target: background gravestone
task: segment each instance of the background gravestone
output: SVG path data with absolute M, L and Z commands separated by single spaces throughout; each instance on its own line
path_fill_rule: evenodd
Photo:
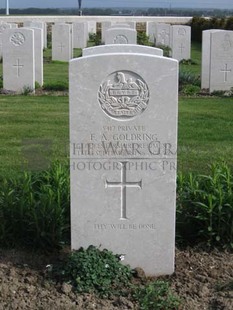
M 159 46 L 159 45 L 170 46 L 170 24 L 160 23 L 156 23 L 156 30 L 155 35 L 156 45 Z
M 91 47 L 83 49 L 82 54 L 84 56 L 99 54 L 110 53 L 142 53 L 154 55 L 163 56 L 163 51 L 162 49 L 146 46 L 141 45 L 125 44 L 110 44 L 106 45 L 103 45 Z
M 202 61 L 201 70 L 201 88 L 204 89 L 209 89 L 210 85 L 210 55 L 211 57 L 210 48 L 210 34 L 213 32 L 219 31 L 223 31 L 224 30 L 216 29 L 212 29 L 208 30 L 202 31 L 202 54 L 201 63 Z
M 88 28 L 88 34 L 93 33 L 91 34 L 96 34 L 97 28 L 96 22 L 94 21 L 89 21 L 87 22 Z
M 149 40 L 151 43 L 155 43 L 156 26 L 156 23 L 154 22 L 147 22 L 146 25 L 146 33 L 148 37 L 149 35 Z
M 33 28 L 34 34 L 34 47 L 35 65 L 35 80 L 41 87 L 43 84 L 43 29 L 39 28 L 35 28 L 31 27 L 32 30 Z
M 137 44 L 137 31 L 133 29 L 129 28 L 109 28 L 105 33 L 105 44 Z
M 136 22 L 126 22 L 124 23 L 118 22 L 114 23 L 110 26 L 113 27 L 118 27 L 119 25 L 119 28 L 122 24 L 123 27 L 129 28 L 128 27 L 132 29 L 136 29 Z
M 68 61 L 73 57 L 72 36 L 72 25 L 59 23 L 52 26 L 52 60 L 67 61 Z
M 11 27 L 11 25 L 6 23 L 0 23 L 0 59 L 2 58 L 3 44 L 2 40 L 4 31 L 7 29 L 10 29 Z
M 73 48 L 84 48 L 87 46 L 88 36 L 88 32 L 87 23 L 85 22 L 78 22 L 72 24 L 73 28 Z
M 178 60 L 179 61 L 185 59 L 190 59 L 191 57 L 191 28 L 190 26 L 176 25 L 172 25 L 170 28 L 170 41 L 171 53 L 171 57 Z
M 85 248 L 91 245 L 108 249 L 125 257 L 125 262 L 134 267 L 142 267 L 148 275 L 171 274 L 174 270 L 176 182 L 177 105 L 178 99 L 178 62 L 169 58 L 140 54 L 121 53 L 91 56 L 75 59 L 70 62 L 70 137 L 71 149 L 70 153 L 71 177 L 71 231 L 72 249 Z
M 105 43 L 105 32 L 111 27 L 112 23 L 111 21 L 104 21 L 106 22 L 102 22 L 101 25 L 101 43 Z
M 233 86 L 233 65 L 232 61 L 233 57 L 233 31 L 218 31 L 216 32 L 211 32 L 210 35 L 210 86 L 209 88 L 210 92 L 221 90 L 220 91 L 230 90 Z
M 34 32 L 32 29 L 20 28 L 17 29 L 8 29 L 4 32 L 3 37 L 3 44 L 4 48 L 3 53 L 3 86 L 5 89 L 20 92 L 27 88 L 34 91 L 35 85 L 35 67 L 34 44 Z
M 43 35 L 43 47 L 46 48 L 47 48 L 47 23 L 43 22 L 35 21 L 25 21 L 24 23 L 24 27 L 35 28 L 37 28 L 42 29 Z

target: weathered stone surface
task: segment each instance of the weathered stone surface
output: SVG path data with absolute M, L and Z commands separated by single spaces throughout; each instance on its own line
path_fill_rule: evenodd
M 35 67 L 34 44 L 34 32 L 32 29 L 21 28 L 17 29 L 8 29 L 4 31 L 3 38 L 3 47 L 4 45 L 3 54 L 3 86 L 5 89 L 14 91 L 21 92 L 26 88 L 34 91 L 35 85 Z
M 52 26 L 52 59 L 55 60 L 64 61 L 68 61 L 73 57 L 72 36 L 72 26 L 69 24 L 64 24 L 60 23 Z
M 170 24 L 161 23 L 157 23 L 155 29 L 155 35 L 156 45 L 159 46 L 159 45 L 170 46 Z
M 174 25 L 170 27 L 170 41 L 171 53 L 171 57 L 178 60 L 179 61 L 185 59 L 190 59 L 191 57 L 191 27 L 189 26 L 178 25 Z
M 233 69 L 232 65 L 233 49 L 233 31 L 228 31 L 217 29 L 213 29 L 211 30 L 207 30 L 202 32 L 202 66 L 201 83 L 201 87 L 205 89 L 209 89 L 210 92 L 217 91 L 226 91 L 231 89 L 233 84 Z
M 24 27 L 27 27 L 32 28 L 30 27 L 42 29 L 43 33 L 43 47 L 46 48 L 47 48 L 47 24 L 46 22 L 34 21 L 25 21 L 24 23 Z
M 122 254 L 121 258 L 132 267 L 140 267 L 149 275 L 171 274 L 174 270 L 176 171 L 178 78 L 178 62 L 168 58 L 141 54 L 119 53 L 88 56 L 70 61 L 70 103 L 71 181 L 71 215 L 72 249 L 93 245 L 111 250 L 115 253 Z
M 162 49 L 146 46 L 141 45 L 125 44 L 109 44 L 107 45 L 101 45 L 87 48 L 83 49 L 82 55 L 85 56 L 93 55 L 97 54 L 114 53 L 142 53 L 154 55 L 163 56 L 163 51 Z
M 105 32 L 105 44 L 136 44 L 137 42 L 137 31 L 133 29 L 129 28 L 110 28 L 106 31 Z
M 32 27 L 29 29 L 33 29 L 34 33 L 34 47 L 35 65 L 35 80 L 41 87 L 43 84 L 43 29 L 41 28 L 34 28 Z
M 2 40 L 4 31 L 7 29 L 13 28 L 11 26 L 11 24 L 4 23 L 0 23 L 0 59 L 2 58 L 3 44 Z
M 86 22 L 76 22 L 78 23 L 73 23 L 73 47 L 76 48 L 84 48 L 87 46 L 88 36 L 88 26 Z

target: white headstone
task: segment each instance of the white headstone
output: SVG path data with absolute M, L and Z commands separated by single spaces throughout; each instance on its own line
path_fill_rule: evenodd
M 72 249 L 85 248 L 91 245 L 111 250 L 115 253 L 124 255 L 126 263 L 130 264 L 132 268 L 137 267 L 143 268 L 147 275 L 153 275 L 172 274 L 174 269 L 175 230 L 176 179 L 177 108 L 178 98 L 178 61 L 169 58 L 140 54 L 121 53 L 81 57 L 70 62 L 70 115 L 71 167 L 71 235 Z
M 201 88 L 204 89 L 209 89 L 210 85 L 210 59 L 211 55 L 210 50 L 210 35 L 212 32 L 221 31 L 223 31 L 219 29 L 209 29 L 211 30 L 206 30 L 202 32 L 202 57 L 201 76 Z
M 135 29 L 136 29 L 136 22 L 127 22 L 123 23 L 117 22 L 118 23 L 114 23 L 110 26 L 113 27 L 118 27 L 116 28 L 121 27 Z
M 35 86 L 35 68 L 34 45 L 34 31 L 31 29 L 20 28 L 18 29 L 8 29 L 4 32 L 3 37 L 3 43 L 4 47 L 3 52 L 3 86 L 5 89 L 19 92 L 23 91 L 25 87 L 34 90 Z
M 47 23 L 43 22 L 35 21 L 24 21 L 24 27 L 29 27 L 38 28 L 43 30 L 43 47 L 46 48 L 47 48 Z
M 105 32 L 111 27 L 112 23 L 109 21 L 104 21 L 106 22 L 102 22 L 101 25 L 101 42 L 104 43 L 105 43 Z
M 233 86 L 233 65 L 232 61 L 233 57 L 233 31 L 219 31 L 215 32 L 210 32 L 210 52 L 211 50 L 210 59 L 210 86 L 209 88 L 210 92 L 216 91 L 221 90 L 219 91 L 230 90 Z
M 52 60 L 67 61 L 68 61 L 73 57 L 72 38 L 72 25 L 59 23 L 52 26 Z
M 34 30 L 34 46 L 35 64 L 35 80 L 41 87 L 43 84 L 43 29 L 39 28 L 34 28 L 32 27 L 30 28 Z
M 153 43 L 155 43 L 156 26 L 156 23 L 154 22 L 147 22 L 146 25 L 146 33 L 148 37 L 149 35 L 149 41 Z
M 156 46 L 162 45 L 167 46 L 171 45 L 170 44 L 170 24 L 161 23 L 157 23 L 156 26 L 156 34 L 155 32 Z
M 83 49 L 82 54 L 83 56 L 87 56 L 99 54 L 112 53 L 138 53 L 154 55 L 163 56 L 163 51 L 162 49 L 146 46 L 141 45 L 123 44 L 109 44 L 107 45 L 101 45 L 87 48 Z
M 94 21 L 89 21 L 87 22 L 88 28 L 88 33 L 91 34 L 89 33 L 96 34 L 97 28 L 96 22 Z
M 14 29 L 17 28 L 18 28 L 18 24 L 14 23 L 10 23 L 10 28 Z
M 170 28 L 170 37 L 171 57 L 178 60 L 179 61 L 185 59 L 190 59 L 191 57 L 191 28 L 190 26 L 178 25 L 172 25 Z
M 85 48 L 87 45 L 88 38 L 88 34 L 87 23 L 85 22 L 76 22 L 78 23 L 73 23 L 73 48 Z
M 0 59 L 2 58 L 3 48 L 3 44 L 2 40 L 3 34 L 6 29 L 10 29 L 11 27 L 11 25 L 6 23 L 0 23 Z
M 105 33 L 105 44 L 137 44 L 137 31 L 133 29 L 129 28 L 109 28 Z

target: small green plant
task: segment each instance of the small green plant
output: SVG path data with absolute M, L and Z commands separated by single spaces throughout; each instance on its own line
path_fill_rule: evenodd
M 163 56 L 166 57 L 170 57 L 171 49 L 169 46 L 165 45 L 156 45 L 156 47 L 162 49 L 163 51 Z
M 31 86 L 29 86 L 25 85 L 22 90 L 21 94 L 25 96 L 26 96 L 33 93 L 34 91 Z
M 201 86 L 200 76 L 198 76 L 191 72 L 180 70 L 179 75 L 179 82 L 180 86 L 190 84 L 190 85 Z
M 182 94 L 190 96 L 195 95 L 199 93 L 201 89 L 199 86 L 187 84 L 188 85 L 184 85 L 182 89 Z
M 68 91 L 69 85 L 68 87 L 68 82 L 64 81 L 59 81 L 55 82 L 45 83 L 43 86 L 43 90 L 52 91 Z
M 149 36 L 147 36 L 145 32 L 139 31 L 137 33 L 137 44 L 141 45 L 152 46 L 154 45 L 149 41 Z
M 0 179 L 0 244 L 3 246 L 25 246 L 34 247 L 50 251 L 61 246 L 61 243 L 64 242 L 69 234 L 69 200 L 69 178 L 68 169 L 65 165 L 55 162 L 49 169 L 38 173 L 33 173 L 25 172 L 17 178 L 11 179 Z
M 90 33 L 89 36 L 89 41 L 94 42 L 94 45 L 101 45 L 101 33 L 99 32 L 95 33 Z
M 199 92 L 201 84 L 200 76 L 198 76 L 191 72 L 180 70 L 179 73 L 179 91 L 188 94 L 191 92 L 192 93 Z M 187 85 L 193 85 L 191 86 L 193 87 L 188 86 L 187 88 Z M 196 86 L 196 88 L 194 87 L 193 86 Z
M 59 278 L 59 280 L 71 283 L 78 292 L 83 293 L 95 293 L 103 297 L 119 294 L 124 294 L 123 289 L 129 286 L 132 275 L 132 272 L 130 268 L 121 264 L 119 255 L 114 255 L 112 252 L 105 249 L 103 251 L 93 246 L 89 246 L 86 250 L 81 248 L 77 251 L 72 252 L 63 266 L 55 267 L 51 275 Z
M 197 65 L 197 62 L 192 60 L 193 59 L 184 59 L 180 61 L 180 64 L 189 65 Z
M 178 175 L 177 184 L 178 191 L 177 216 L 177 221 L 176 225 L 177 229 L 177 237 L 182 242 L 194 244 L 201 243 L 212 247 L 216 246 L 233 249 L 233 177 L 230 169 L 224 162 L 222 163 L 213 164 L 211 168 L 213 174 L 209 175 L 196 175 L 190 174 L 185 176 L 181 174 Z
M 174 310 L 179 308 L 180 302 L 179 298 L 172 294 L 172 293 L 169 287 L 169 283 L 164 281 L 158 280 L 154 282 L 140 287 L 139 287 L 135 289 L 134 298 L 136 299 L 140 306 L 140 310 Z
M 41 86 L 36 80 L 35 85 L 35 89 L 37 89 L 41 88 Z

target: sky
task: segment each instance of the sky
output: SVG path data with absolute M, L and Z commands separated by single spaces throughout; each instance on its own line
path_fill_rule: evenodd
M 196 8 L 223 8 L 233 9 L 233 0 L 193 0 L 195 1 L 190 0 L 82 0 L 82 8 L 95 7 L 160 7 L 173 8 L 177 7 Z M 78 7 L 78 0 L 9 0 L 10 8 L 26 8 L 30 7 L 45 8 L 61 8 Z M 5 8 L 6 0 L 0 0 L 0 8 Z

